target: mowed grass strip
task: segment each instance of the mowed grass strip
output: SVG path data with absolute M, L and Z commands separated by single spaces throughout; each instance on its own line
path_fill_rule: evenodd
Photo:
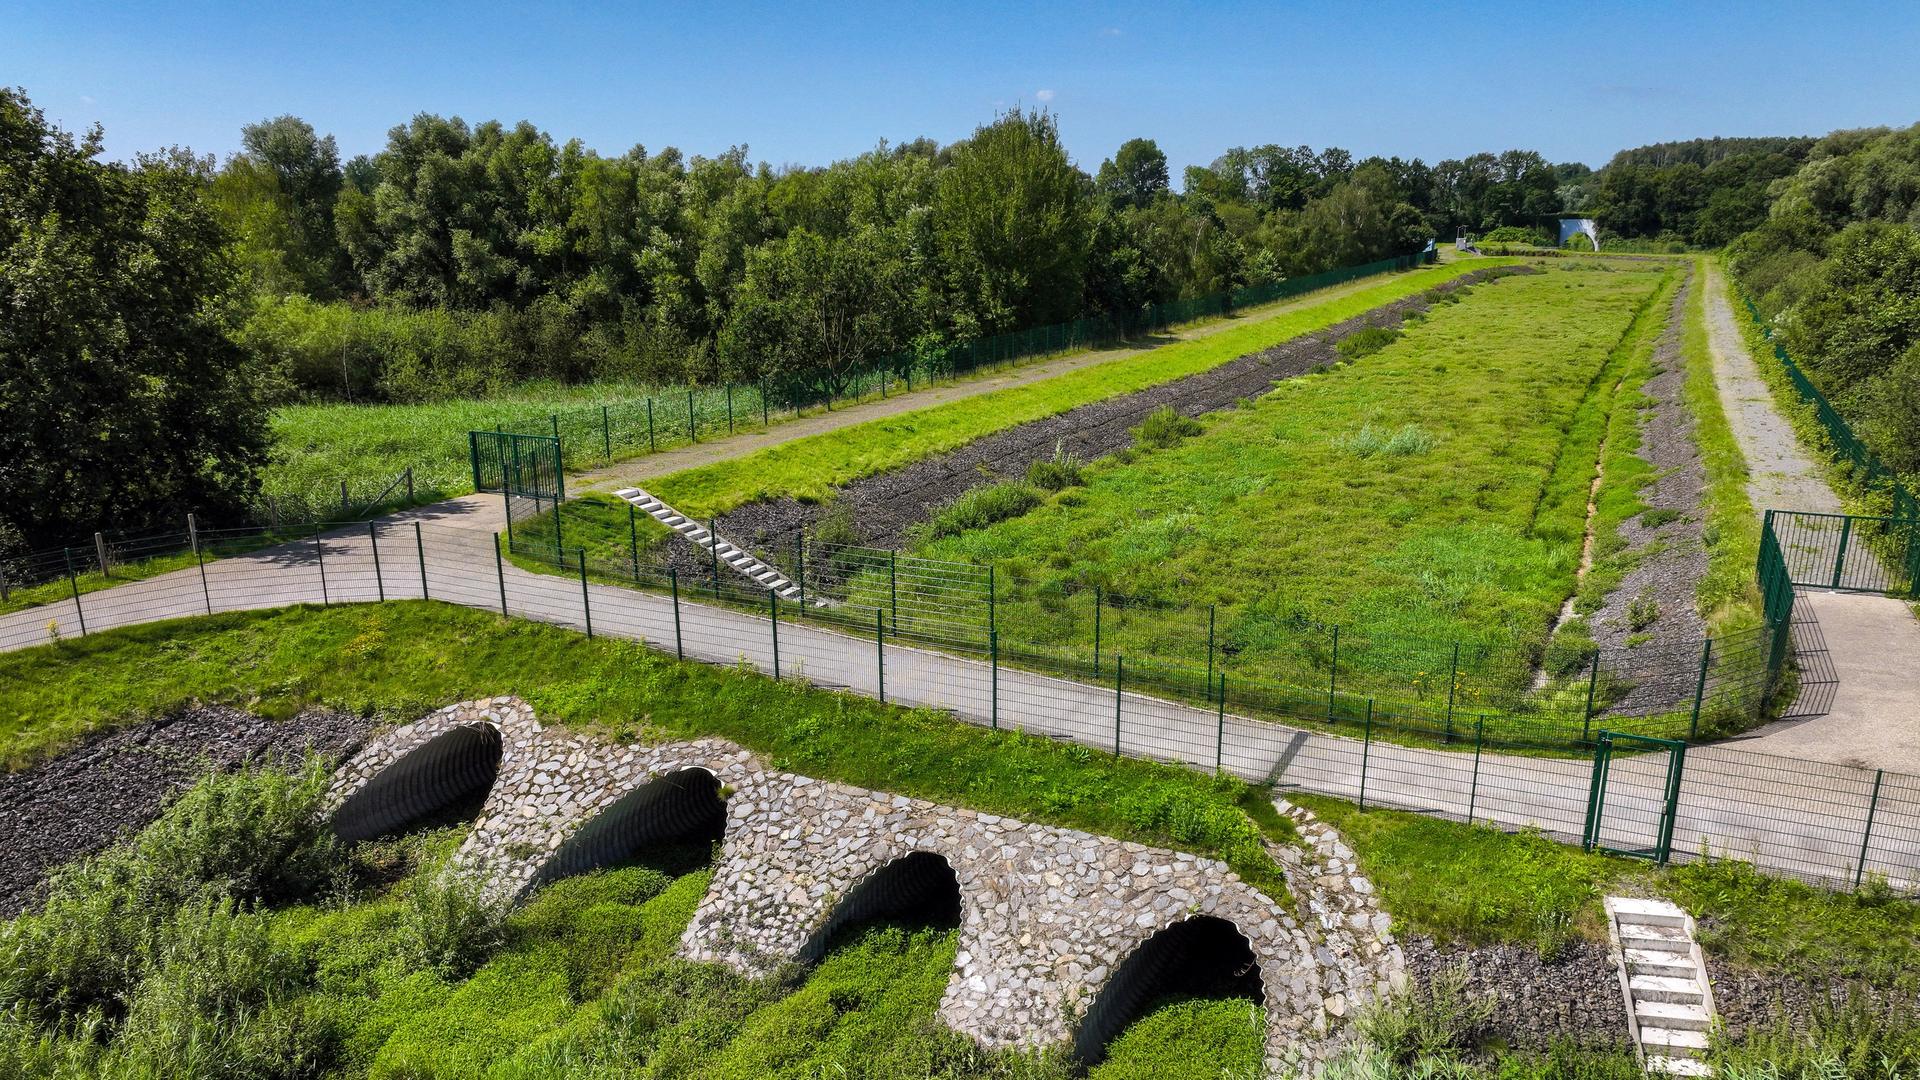
M 1324 373 L 1288 381 L 1250 407 L 1205 417 L 1206 432 L 1166 449 L 1120 454 L 1091 466 L 1084 489 L 1069 489 L 1027 515 L 925 546 L 920 555 L 1000 565 L 1005 598 L 998 609 L 1002 640 L 1043 643 L 1062 631 L 1054 596 L 1093 586 L 1179 605 L 1108 621 L 1106 651 L 1205 660 L 1208 605 L 1219 605 L 1218 641 L 1229 668 L 1257 674 L 1325 662 L 1299 654 L 1302 627 L 1329 624 L 1401 642 L 1428 642 L 1443 686 L 1448 642 L 1538 641 L 1575 583 L 1587 491 L 1631 332 L 1666 275 L 1557 269 L 1479 287 L 1461 303 L 1441 305 L 1382 351 Z M 1343 653 L 1342 669 L 1363 659 Z M 1084 637 L 1086 619 L 1068 627 Z
M 982 436 L 1088 404 L 1189 376 L 1443 283 L 1470 272 L 1519 260 L 1488 259 L 1426 268 L 1384 279 L 1375 285 L 1190 341 L 1180 342 L 1064 374 L 1056 378 L 881 419 L 789 442 L 744 457 L 670 474 L 647 488 L 683 512 L 699 516 L 723 513 L 750 502 L 782 496 L 822 501 L 838 486 L 956 448 Z

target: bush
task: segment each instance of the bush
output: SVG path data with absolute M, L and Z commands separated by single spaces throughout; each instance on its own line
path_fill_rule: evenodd
M 470 975 L 503 942 L 507 902 L 486 895 L 479 883 L 451 874 L 422 873 L 409 881 L 396 931 L 396 944 L 401 956 L 414 966 L 434 969 L 451 981 Z
M 1397 328 L 1369 326 L 1351 333 L 1337 343 L 1336 349 L 1340 356 L 1348 360 L 1354 360 L 1380 351 L 1402 336 L 1402 331 Z
M 1658 600 L 1649 593 L 1642 593 L 1629 603 L 1627 613 L 1630 629 L 1636 632 L 1644 630 L 1657 621 L 1660 613 Z
M 326 880 L 329 868 L 338 860 L 334 842 L 320 812 L 331 773 L 318 758 L 310 758 L 295 772 L 251 766 L 229 773 L 210 773 L 181 795 L 134 841 L 138 856 L 158 876 L 193 888 L 207 886 L 244 900 L 279 900 L 302 896 Z
M 1079 486 L 1084 482 L 1079 462 L 1064 451 L 1064 445 L 1057 442 L 1053 458 L 1037 460 L 1030 465 L 1027 474 L 1027 483 L 1042 490 L 1057 492 L 1069 487 Z
M 1552 240 L 1543 230 L 1519 226 L 1508 225 L 1497 227 L 1481 237 L 1477 238 L 1477 242 L 1524 244 L 1542 247 L 1554 247 Z
M 1558 628 L 1547 646 L 1542 663 L 1552 677 L 1565 678 L 1585 669 L 1597 654 L 1598 648 L 1585 621 L 1580 619 L 1571 619 Z
M 921 529 L 923 541 L 930 542 L 984 527 L 1025 514 L 1045 501 L 1037 491 L 1022 483 L 1008 482 L 972 489 L 935 514 Z
M 1334 440 L 1336 447 L 1361 458 L 1380 456 L 1393 457 L 1423 454 L 1433 449 L 1437 442 L 1437 438 L 1416 424 L 1407 424 L 1392 430 L 1367 424 L 1360 431 Z
M 1185 438 L 1201 434 L 1205 429 L 1199 421 L 1179 415 L 1169 406 L 1163 406 L 1147 416 L 1140 425 L 1132 429 L 1136 445 L 1154 449 L 1165 449 L 1176 445 Z

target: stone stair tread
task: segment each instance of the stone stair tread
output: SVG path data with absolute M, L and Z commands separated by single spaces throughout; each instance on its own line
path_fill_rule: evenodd
M 1640 967 L 1666 969 L 1685 970 L 1690 976 L 1694 969 L 1689 956 L 1669 950 L 1653 950 L 1629 948 L 1623 949 L 1623 958 L 1630 968 Z
M 1623 945 L 1632 942 L 1636 947 L 1662 951 L 1689 950 L 1692 943 L 1683 929 L 1640 925 L 1621 925 L 1619 931 Z
M 1651 1027 L 1643 1025 L 1640 1029 L 1642 1044 L 1650 1049 L 1655 1047 L 1681 1051 L 1681 1056 L 1693 1056 L 1686 1051 L 1703 1052 L 1708 1048 L 1707 1035 L 1701 1031 Z
M 1712 1075 L 1711 1067 L 1704 1062 L 1697 1059 L 1659 1055 L 1649 1055 L 1647 1059 L 1647 1070 L 1651 1072 L 1693 1077 L 1707 1077 Z
M 1686 912 L 1673 902 L 1657 899 L 1625 897 L 1612 897 L 1607 899 L 1607 907 L 1618 915 L 1648 915 L 1685 917 Z M 1630 921 L 1623 918 L 1622 922 Z
M 1696 1004 L 1673 1003 L 1635 998 L 1635 1012 L 1637 1017 L 1658 1021 L 1660 1026 L 1676 1030 L 1704 1030 L 1710 1023 L 1710 1017 L 1703 1006 Z
M 1644 974 L 1630 975 L 1629 987 L 1636 995 L 1657 993 L 1689 994 L 1697 997 L 1702 997 L 1701 990 L 1694 978 Z

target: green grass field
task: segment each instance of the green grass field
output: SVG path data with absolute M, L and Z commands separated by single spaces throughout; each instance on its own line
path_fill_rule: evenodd
M 1428 670 L 1444 688 L 1449 643 L 1541 643 L 1554 612 L 1574 590 L 1589 486 L 1607 429 L 1632 393 L 1663 314 L 1652 301 L 1671 281 L 1661 270 L 1628 273 L 1556 268 L 1478 288 L 1462 303 L 1441 306 L 1383 350 L 1323 373 L 1287 381 L 1252 406 L 1204 417 L 1205 432 L 1167 448 L 1116 455 L 1086 469 L 1086 487 L 1070 488 L 1023 516 L 922 546 L 925 556 L 995 564 L 1002 569 L 1001 637 L 1083 650 L 1088 619 L 1057 598 L 1091 589 L 1178 603 L 1180 607 L 1107 620 L 1105 650 L 1204 663 L 1208 605 L 1218 605 L 1217 637 L 1227 670 L 1278 675 L 1325 669 L 1325 658 L 1302 644 L 1301 627 L 1339 623 L 1350 634 L 1341 664 L 1364 678 L 1370 635 L 1397 643 L 1377 660 L 1381 666 L 1409 667 L 1400 643 L 1430 642 Z M 1636 478 L 1623 466 L 1602 495 L 1603 511 L 1629 512 Z
M 802 499 L 824 499 L 837 486 L 955 448 L 990 433 L 1097 401 L 1176 380 L 1420 292 L 1471 271 L 1518 260 L 1484 260 L 1476 263 L 1431 267 L 1382 279 L 1378 283 L 1315 303 L 1290 308 L 1270 318 L 1254 318 L 1201 339 L 1176 343 L 1028 385 L 878 420 L 768 448 L 745 457 L 675 473 L 650 484 L 648 489 L 683 511 L 698 516 L 722 513 L 758 499 L 788 495 Z

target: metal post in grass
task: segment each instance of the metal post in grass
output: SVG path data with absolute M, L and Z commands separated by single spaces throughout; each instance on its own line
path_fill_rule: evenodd
M 496 561 L 496 570 L 503 618 L 509 614 L 505 584 L 503 559 L 500 542 L 500 534 L 496 532 L 493 536 L 493 544 Z
M 990 724 L 993 729 L 998 730 L 998 662 L 997 629 L 989 629 L 990 677 Z
M 77 587 L 77 579 L 73 572 L 69 561 L 69 569 L 68 573 L 70 586 L 82 637 L 88 635 L 79 591 Z
M 1453 645 L 1453 651 L 1450 671 L 1449 690 L 1446 719 L 1446 732 L 1445 741 L 1450 744 L 1454 739 L 1454 714 L 1457 686 L 1457 677 L 1460 646 L 1457 640 Z
M 690 442 L 697 442 L 694 395 L 693 389 L 689 389 L 687 393 L 688 417 L 688 429 Z
M 210 590 L 204 564 L 204 556 L 198 549 L 194 551 L 203 587 L 203 597 L 208 615 L 212 613 L 210 594 Z
M 1843 517 L 1842 529 L 1832 576 L 1831 587 L 1836 590 L 1840 588 L 1843 576 L 1844 561 L 1847 553 L 1853 519 L 1851 515 L 1847 515 Z
M 779 676 L 778 623 L 778 594 L 769 589 L 770 617 L 772 652 L 772 677 L 777 680 Z
M 1102 595 L 1101 588 L 1096 585 L 1094 589 L 1093 611 L 1094 621 L 1094 673 L 1097 677 L 1101 672 L 1101 619 Z
M 997 620 L 995 568 L 989 564 L 988 569 L 987 592 L 990 635 L 997 635 Z
M 0 564 L 0 602 L 4 602 L 10 599 L 10 586 L 7 574 L 6 568 L 4 564 Z
M 1207 657 L 1206 688 L 1209 696 L 1213 688 L 1213 674 L 1215 639 L 1215 627 L 1216 605 L 1210 604 L 1208 609 L 1209 615 L 1209 627 Z
M 610 419 L 608 406 L 603 404 L 601 408 L 603 432 L 603 456 L 609 460 L 611 459 Z
M 897 634 L 898 628 L 897 573 L 897 551 L 889 548 L 889 574 L 890 604 L 893 629 Z
M 424 547 L 420 524 L 416 521 L 413 525 L 416 541 L 416 549 L 421 578 L 422 590 L 422 599 L 430 599 L 426 565 L 424 557 Z
M 632 567 L 632 574 L 635 584 L 639 584 L 639 572 L 637 552 L 637 512 L 633 504 L 629 503 L 630 558 Z
M 323 606 L 329 606 L 329 600 L 324 563 L 324 545 L 321 539 L 320 533 L 316 530 L 314 537 L 316 556 L 322 592 Z
M 716 601 L 720 599 L 719 559 L 717 551 L 718 544 L 717 527 L 717 516 L 710 516 L 708 544 L 710 556 L 713 590 Z
M 684 661 L 684 647 L 682 633 L 681 615 L 677 568 L 669 566 L 669 573 L 675 633 L 676 658 Z
M 1583 742 L 1590 740 L 1591 730 L 1591 719 L 1593 714 L 1600 655 L 1596 649 L 1592 664 L 1583 720 Z
M 1368 770 L 1370 754 L 1371 732 L 1374 714 L 1374 699 L 1368 697 L 1363 734 L 1363 757 L 1360 777 L 1358 805 L 1364 811 Z
M 377 544 L 377 534 L 375 522 L 368 521 L 368 531 L 375 573 L 378 599 L 384 603 L 384 584 Z
M 1697 739 L 1699 723 L 1710 665 L 1712 649 L 1712 640 L 1709 636 L 1704 642 L 1697 682 L 1695 699 L 1693 703 L 1688 737 L 1690 741 Z
M 1216 773 L 1222 772 L 1224 744 L 1224 710 L 1226 694 L 1227 676 L 1223 671 L 1219 676 L 1217 708 L 1216 763 Z
M 347 481 L 343 480 L 340 485 L 341 497 L 341 515 L 343 520 L 351 518 L 349 497 Z
M 806 599 L 805 594 L 805 570 L 806 538 L 804 533 L 796 534 L 796 574 L 795 583 L 798 590 L 798 600 L 801 612 L 804 616 Z
M 1337 623 L 1332 629 L 1332 646 L 1327 713 L 1327 723 L 1333 724 L 1337 689 L 1337 668 L 1339 653 L 1339 627 Z
M 110 577 L 110 569 L 107 546 L 103 532 L 97 530 L 94 534 L 94 543 L 97 561 L 103 577 Z
M 728 423 L 728 434 L 733 435 L 734 428 L 733 384 L 730 382 L 726 384 L 726 399 Z
M 584 548 L 580 548 L 578 552 L 579 558 L 579 578 L 582 592 L 583 604 L 583 611 L 586 634 L 590 640 L 594 637 L 591 618 L 588 583 Z
M 1854 886 L 1856 891 L 1862 884 L 1878 802 L 1884 777 L 1884 769 L 1877 769 L 1864 830 L 1856 872 Z
M 556 443 L 560 440 L 560 433 L 557 413 L 552 413 L 550 417 L 552 436 Z
M 1473 821 L 1477 802 L 1477 784 L 1482 753 L 1484 733 L 1484 716 L 1475 721 L 1475 746 L 1473 770 L 1470 785 L 1470 795 L 1466 823 L 1471 825 Z
M 190 545 L 197 553 L 199 549 L 199 540 L 197 524 L 197 515 L 190 511 L 187 516 L 187 522 Z
M 415 499 L 414 478 L 413 466 L 408 466 L 405 470 L 404 475 L 405 479 L 406 499 L 408 504 L 412 505 Z
M 770 427 L 770 415 L 769 392 L 768 384 L 763 381 L 760 387 L 760 398 L 762 406 L 763 422 L 763 428 Z
M 876 649 L 878 700 L 884 704 L 886 700 L 884 674 L 884 613 L 881 609 L 875 608 Z
M 649 453 L 657 451 L 657 446 L 654 415 L 653 399 L 650 397 L 646 400 L 649 447 Z
M 1117 758 L 1121 753 L 1121 734 L 1122 702 L 1124 671 L 1124 657 L 1116 654 L 1115 739 L 1115 746 L 1114 753 Z

